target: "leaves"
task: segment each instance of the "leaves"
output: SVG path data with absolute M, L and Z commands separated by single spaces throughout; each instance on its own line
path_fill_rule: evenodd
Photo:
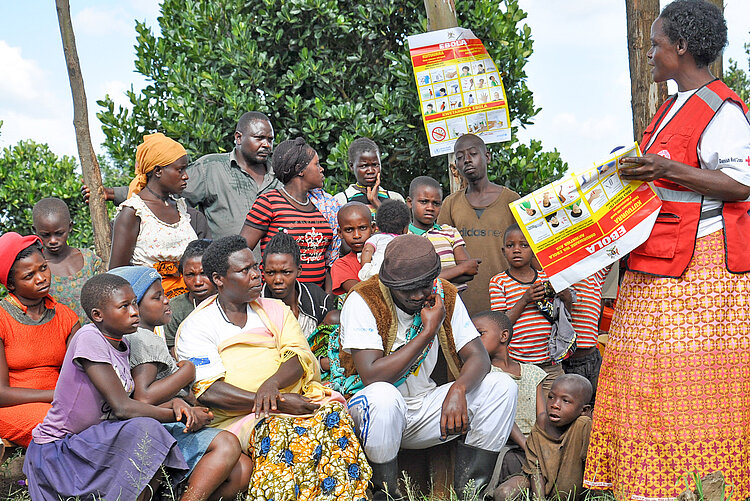
M 724 82 L 737 93 L 740 98 L 746 103 L 750 100 L 750 76 L 747 71 L 740 68 L 735 60 L 729 59 L 730 66 L 724 73 Z M 746 54 L 749 56 L 746 67 L 750 68 L 750 42 L 744 45 Z
M 132 111 L 116 106 L 109 96 L 99 101 L 106 148 L 116 167 L 132 173 L 135 149 L 143 134 L 160 131 L 182 143 L 193 157 L 229 150 L 238 117 L 247 110 L 258 110 L 270 115 L 278 140 L 301 135 L 314 145 L 327 167 L 326 188 L 334 193 L 354 180 L 346 164 L 348 144 L 357 136 L 369 136 L 382 147 L 384 186 L 404 192 L 413 176 L 429 174 L 447 184 L 446 157 L 430 158 L 423 126 L 405 36 L 424 31 L 426 20 L 422 1 L 384 0 L 362 4 L 332 0 L 164 0 L 158 36 L 142 23 L 136 23 L 136 70 L 152 82 L 139 93 L 127 92 Z M 526 16 L 516 0 L 457 0 L 460 25 L 469 27 L 481 38 L 502 73 L 515 126 L 526 126 L 539 111 L 525 82 L 524 64 L 533 51 L 530 27 L 522 22 Z M 547 182 L 565 168 L 557 153 L 543 153 L 540 145 L 504 144 L 491 146 L 493 177 L 512 186 L 532 187 L 535 182 Z M 516 159 L 523 158 L 537 170 L 529 176 Z
M 59 157 L 50 151 L 47 145 L 28 140 L 21 141 L 15 146 L 4 148 L 0 156 L 0 179 L 4 179 L 0 186 L 0 221 L 2 225 L 2 232 L 14 231 L 24 235 L 32 233 L 32 208 L 37 201 L 46 197 L 58 197 L 68 204 L 74 224 L 70 239 L 70 245 L 88 247 L 93 241 L 93 237 L 88 208 L 84 203 L 80 193 L 80 176 L 75 159 L 69 156 Z

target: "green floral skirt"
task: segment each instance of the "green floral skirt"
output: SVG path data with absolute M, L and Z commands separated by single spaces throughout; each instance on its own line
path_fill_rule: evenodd
M 255 465 L 250 484 L 248 500 L 280 501 L 291 500 L 367 500 L 366 493 L 372 472 L 355 434 L 353 423 L 342 403 L 334 402 L 322 406 L 313 417 L 299 418 L 275 416 L 262 420 L 256 425 L 253 437 L 253 454 Z

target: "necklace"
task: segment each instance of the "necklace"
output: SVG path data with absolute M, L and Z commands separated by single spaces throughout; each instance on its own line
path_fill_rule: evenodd
M 171 197 L 168 195 L 165 197 L 160 196 L 147 185 L 145 187 L 150 193 L 163 202 L 165 206 L 169 207 L 168 199 Z
M 114 338 L 106 335 L 102 333 L 102 336 L 109 340 L 117 342 L 122 342 L 122 338 Z
M 290 194 L 286 190 L 283 186 L 279 189 L 284 193 L 292 200 L 301 206 L 305 206 L 309 205 L 310 201 L 309 197 L 304 203 L 298 200 Z

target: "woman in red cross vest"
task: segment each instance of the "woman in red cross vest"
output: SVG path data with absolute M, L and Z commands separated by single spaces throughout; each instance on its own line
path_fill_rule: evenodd
M 622 177 L 628 179 L 653 182 L 663 204 L 653 231 L 646 242 L 630 254 L 600 376 L 596 408 L 584 482 L 591 489 L 611 489 L 619 499 L 645 500 L 674 498 L 686 487 L 682 475 L 696 471 L 702 476 L 719 469 L 734 489 L 733 500 L 750 497 L 750 273 L 750 126 L 747 107 L 735 93 L 711 74 L 708 66 L 726 46 L 726 24 L 719 9 L 705 0 L 676 0 L 665 7 L 652 26 L 648 57 L 655 82 L 674 80 L 679 91 L 662 105 L 643 136 L 644 157 L 622 159 Z

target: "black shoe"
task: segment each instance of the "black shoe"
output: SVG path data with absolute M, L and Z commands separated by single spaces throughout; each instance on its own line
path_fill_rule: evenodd
M 484 500 L 484 491 L 490 481 L 498 456 L 498 452 L 489 451 L 470 446 L 462 442 L 457 442 L 456 447 L 454 471 L 454 489 L 459 500 Z
M 373 473 L 372 477 L 373 489 L 373 501 L 402 501 L 406 499 L 399 488 L 400 471 L 398 465 L 398 461 L 395 457 L 394 459 L 385 463 L 370 463 Z

